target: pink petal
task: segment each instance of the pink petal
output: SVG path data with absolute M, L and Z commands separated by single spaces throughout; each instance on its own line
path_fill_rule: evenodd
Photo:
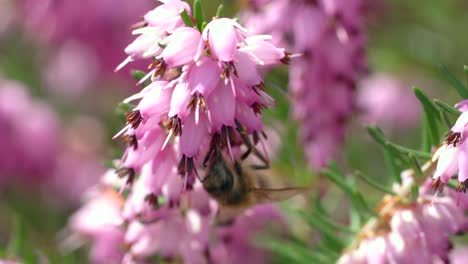
M 468 123 L 468 112 L 463 112 L 458 118 L 455 124 L 452 128 L 451 130 L 454 132 L 462 133 L 464 131 L 465 127 Z
M 442 146 L 435 155 L 439 156 L 436 170 L 433 177 L 435 179 L 439 178 L 445 183 L 454 175 L 457 173 L 458 167 L 458 148 L 450 146 Z
M 459 169 L 458 176 L 458 180 L 459 182 L 463 182 L 467 180 L 468 178 L 468 144 L 466 141 L 457 147 L 460 149 L 458 157 L 458 165 Z
M 190 15 L 191 11 L 190 6 L 186 3 L 182 1 L 178 0 L 170 0 L 172 1 L 167 1 L 163 4 L 150 11 L 144 15 L 144 20 L 151 26 L 158 27 L 168 32 L 170 32 L 178 27 L 183 25 L 183 21 L 180 15 L 181 10 L 185 9 Z
M 178 115 L 181 118 L 185 117 L 188 113 L 188 105 L 190 101 L 191 97 L 190 91 L 187 88 L 187 84 L 185 83 L 180 83 L 175 86 L 172 96 L 168 116 L 171 117 Z
M 238 40 L 236 31 L 233 25 L 231 20 L 226 18 L 222 18 L 220 19 L 216 19 L 209 23 L 209 28 L 208 39 L 211 50 L 216 57 L 221 61 L 228 62 L 233 60 L 234 58 Z
M 223 125 L 230 126 L 234 126 L 234 119 L 236 108 L 236 102 L 232 90 L 229 86 L 221 82 L 220 83 L 207 99 L 207 105 L 209 112 L 210 119 L 212 132 L 220 130 Z
M 234 62 L 238 74 L 238 78 L 243 82 L 250 86 L 253 86 L 259 84 L 262 80 L 262 79 L 257 69 L 257 65 L 255 61 L 245 52 L 239 50 L 236 54 L 235 62 Z
M 140 112 L 144 120 L 153 117 L 160 116 L 166 114 L 169 110 L 171 97 L 173 92 L 173 88 L 165 88 L 165 85 L 167 85 L 167 81 L 157 81 L 152 83 L 147 87 L 152 87 L 145 92 L 144 96 L 136 108 L 141 111 Z
M 198 44 L 201 38 L 201 34 L 197 29 L 186 27 L 184 27 L 177 30 L 169 37 L 168 44 L 163 51 L 159 57 L 164 58 L 165 63 L 170 67 L 176 67 L 193 61 L 198 49 Z
M 221 77 L 221 70 L 217 63 L 208 57 L 202 57 L 190 70 L 188 81 L 188 89 L 193 93 L 198 92 L 207 98 L 213 90 L 218 84 Z
M 239 120 L 239 122 L 245 126 L 246 126 L 247 130 L 248 133 L 252 133 L 256 131 L 258 132 L 262 130 L 263 128 L 261 115 L 256 115 L 252 108 L 244 104 L 238 103 L 236 107 L 236 113 L 235 118 Z
M 204 114 L 200 115 L 198 125 L 195 121 L 195 117 L 193 112 L 185 120 L 182 130 L 182 134 L 180 137 L 180 146 L 182 154 L 188 157 L 193 157 L 197 155 L 201 145 L 207 140 L 209 135 L 208 130 L 208 125 L 206 117 Z
M 265 40 L 264 36 L 253 36 L 255 37 L 250 37 L 245 40 L 247 46 L 241 48 L 240 50 L 247 52 L 257 60 L 259 64 L 264 65 L 276 65 L 281 63 L 281 59 L 285 57 L 284 49 L 278 48 Z
M 456 108 L 461 111 L 464 112 L 466 112 L 468 109 L 468 99 L 466 99 L 456 104 L 455 107 Z

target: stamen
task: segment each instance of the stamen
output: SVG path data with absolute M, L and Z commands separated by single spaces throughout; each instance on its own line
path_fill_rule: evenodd
M 228 131 L 227 131 L 226 127 L 223 127 L 223 133 L 225 137 L 227 144 L 228 152 L 230 156 L 232 161 L 235 161 L 231 146 L 229 135 Z
M 151 194 L 146 195 L 144 199 L 144 201 L 151 205 L 153 207 L 157 208 L 159 206 L 158 197 L 158 196 L 153 193 L 149 193 Z
M 457 191 L 460 192 L 466 193 L 468 189 L 468 180 L 463 181 L 465 182 L 459 182 L 457 186 Z
M 128 147 L 133 147 L 133 148 L 135 151 L 138 147 L 138 143 L 137 139 L 135 135 L 124 135 L 122 138 L 126 143 Z
M 121 168 L 120 168 L 115 171 L 116 173 L 119 178 L 127 178 L 126 184 L 130 187 L 133 183 L 135 178 L 136 173 L 134 169 L 133 168 L 129 168 L 123 167 Z
M 444 183 L 442 182 L 440 178 L 438 178 L 433 180 L 432 185 L 433 189 L 437 190 L 435 191 L 438 192 L 442 192 L 444 187 Z
M 129 56 L 113 70 L 115 71 L 113 72 L 116 72 L 122 69 L 124 66 L 133 61 L 132 57 L 130 56 Z
M 454 132 L 450 131 L 446 134 L 446 138 L 445 140 L 447 145 L 453 145 L 453 147 L 456 147 L 459 142 L 460 142 L 461 138 L 461 133 L 457 132 Z
M 142 121 L 142 117 L 140 111 L 138 110 L 134 110 L 129 112 L 128 111 L 125 115 L 126 117 L 127 125 L 131 125 L 132 128 L 136 129 L 140 125 Z
M 156 72 L 156 69 L 154 69 L 149 72 L 141 79 L 136 83 L 136 86 L 138 86 L 142 84 Z
M 116 134 L 112 137 L 112 140 L 114 140 L 120 136 L 124 133 L 129 129 L 130 129 L 131 125 L 132 124 L 129 124 L 127 125 Z

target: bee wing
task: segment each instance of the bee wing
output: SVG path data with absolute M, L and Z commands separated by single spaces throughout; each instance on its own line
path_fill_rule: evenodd
M 251 189 L 251 194 L 255 197 L 256 201 L 256 203 L 262 203 L 277 202 L 285 200 L 291 198 L 296 195 L 303 194 L 309 189 L 305 188 L 289 187 L 291 188 L 280 188 L 276 189 L 268 188 L 255 188 Z

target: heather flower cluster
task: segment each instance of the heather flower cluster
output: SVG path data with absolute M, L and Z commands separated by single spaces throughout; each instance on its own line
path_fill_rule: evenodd
M 18 82 L 0 79 L 0 124 L 2 135 L 0 138 L 0 182 L 15 178 L 24 180 L 25 176 L 28 180 L 38 183 L 54 168 L 54 157 L 58 150 L 58 143 L 56 139 L 58 135 L 59 125 L 56 114 L 44 103 L 33 99 L 28 92 L 28 89 Z
M 292 115 L 300 122 L 300 137 L 304 145 L 304 149 L 311 166 L 321 169 L 331 158 L 336 158 L 345 137 L 346 122 L 355 107 L 355 97 L 356 83 L 359 77 L 368 70 L 363 51 L 366 40 L 364 28 L 364 18 L 366 7 L 370 4 L 370 0 L 351 0 L 347 1 L 333 0 L 307 1 L 275 0 L 251 1 L 253 7 L 245 16 L 247 27 L 257 33 L 264 33 L 273 35 L 276 40 L 281 40 L 290 46 L 291 50 L 303 55 L 291 62 L 289 86 L 291 97 Z
M 22 187 L 27 187 L 31 184 L 43 186 L 45 192 L 56 198 L 61 197 L 60 201 L 76 202 L 84 190 L 95 184 L 97 180 L 95 175 L 102 173 L 103 169 L 98 159 L 99 147 L 102 139 L 98 135 L 101 128 L 93 119 L 84 117 L 77 118 L 74 124 L 62 124 L 55 112 L 44 102 L 31 96 L 27 87 L 15 81 L 0 79 L 0 126 L 3 134 L 0 140 L 0 189 L 3 185 L 18 184 Z
M 413 201 L 407 201 L 408 191 L 414 183 L 413 179 L 407 171 L 403 173 L 403 184 L 395 187 L 397 195 L 393 196 L 389 195 L 384 198 L 377 208 L 378 218 L 370 222 L 362 228 L 353 247 L 339 259 L 338 263 L 445 263 L 449 261 L 453 246 L 449 236 L 465 233 L 468 227 L 468 219 L 458 206 L 456 200 L 449 196 L 435 197 L 430 193 L 430 181 L 421 187 L 419 196 Z
M 109 172 L 90 200 L 75 216 L 71 221 L 72 230 L 93 240 L 92 258 L 97 263 L 107 263 L 110 258 L 113 262 L 131 263 L 144 261 L 156 255 L 162 259 L 181 260 L 185 263 L 234 263 L 246 253 L 256 256 L 252 261 L 259 261 L 265 257 L 263 250 L 254 248 L 250 241 L 256 231 L 262 229 L 268 221 L 280 218 L 275 209 L 269 206 L 259 206 L 246 211 L 236 218 L 233 224 L 226 227 L 213 228 L 218 218 L 220 205 L 204 190 L 202 182 L 206 177 L 204 168 L 224 158 L 226 162 L 240 162 L 253 153 L 263 162 L 269 163 L 257 146 L 266 138 L 262 123 L 262 109 L 274 106 L 274 100 L 266 93 L 260 69 L 289 62 L 289 54 L 273 45 L 269 35 L 253 35 L 231 18 L 214 17 L 209 23 L 198 24 L 189 5 L 179 0 L 168 0 L 144 15 L 143 20 L 133 32 L 138 37 L 124 49 L 128 57 L 115 69 L 120 70 L 128 64 L 137 61 L 147 61 L 149 72 L 137 83 L 145 88 L 123 101 L 127 104 L 138 102 L 126 115 L 127 124 L 114 138 L 122 138 L 128 145 L 120 161 L 116 162 L 117 170 Z M 115 184 L 117 177 L 121 181 Z
M 118 173 L 128 177 L 130 184 L 135 174 L 141 172 L 149 166 L 153 166 L 151 179 L 156 180 L 150 187 L 156 196 L 160 191 L 158 185 L 178 176 L 170 177 L 164 168 L 159 169 L 160 164 L 178 164 L 178 169 L 175 173 L 184 176 L 185 187 L 189 188 L 193 183 L 198 167 L 203 161 L 204 165 L 212 159 L 214 152 L 227 150 L 231 159 L 235 159 L 236 146 L 243 145 L 251 146 L 250 134 L 255 144 L 262 139 L 262 110 L 273 105 L 275 101 L 264 91 L 264 85 L 259 71 L 261 67 L 275 65 L 288 61 L 288 56 L 283 49 L 275 47 L 269 40 L 271 36 L 261 35 L 248 35 L 248 31 L 230 18 L 214 18 L 201 32 L 193 27 L 186 26 L 182 20 L 181 11 L 191 13 L 190 8 L 186 3 L 179 1 L 169 1 L 144 15 L 144 27 L 137 29 L 132 33 L 139 35 L 125 50 L 129 57 L 116 69 L 124 67 L 127 63 L 140 59 L 151 58 L 150 71 L 140 82 L 151 81 L 142 91 L 126 99 L 125 103 L 139 100 L 137 106 L 127 114 L 127 126 L 115 136 L 122 136 L 129 145 L 122 159 Z

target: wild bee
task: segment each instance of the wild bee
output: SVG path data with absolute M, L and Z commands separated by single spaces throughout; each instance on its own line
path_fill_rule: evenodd
M 221 224 L 229 223 L 237 215 L 244 210 L 257 204 L 282 201 L 304 192 L 307 188 L 268 188 L 266 179 L 252 167 L 246 166 L 237 161 L 229 162 L 225 160 L 221 151 L 216 151 L 213 156 L 207 169 L 207 173 L 202 181 L 204 189 L 215 199 L 219 202 L 220 208 L 218 215 L 218 222 Z

